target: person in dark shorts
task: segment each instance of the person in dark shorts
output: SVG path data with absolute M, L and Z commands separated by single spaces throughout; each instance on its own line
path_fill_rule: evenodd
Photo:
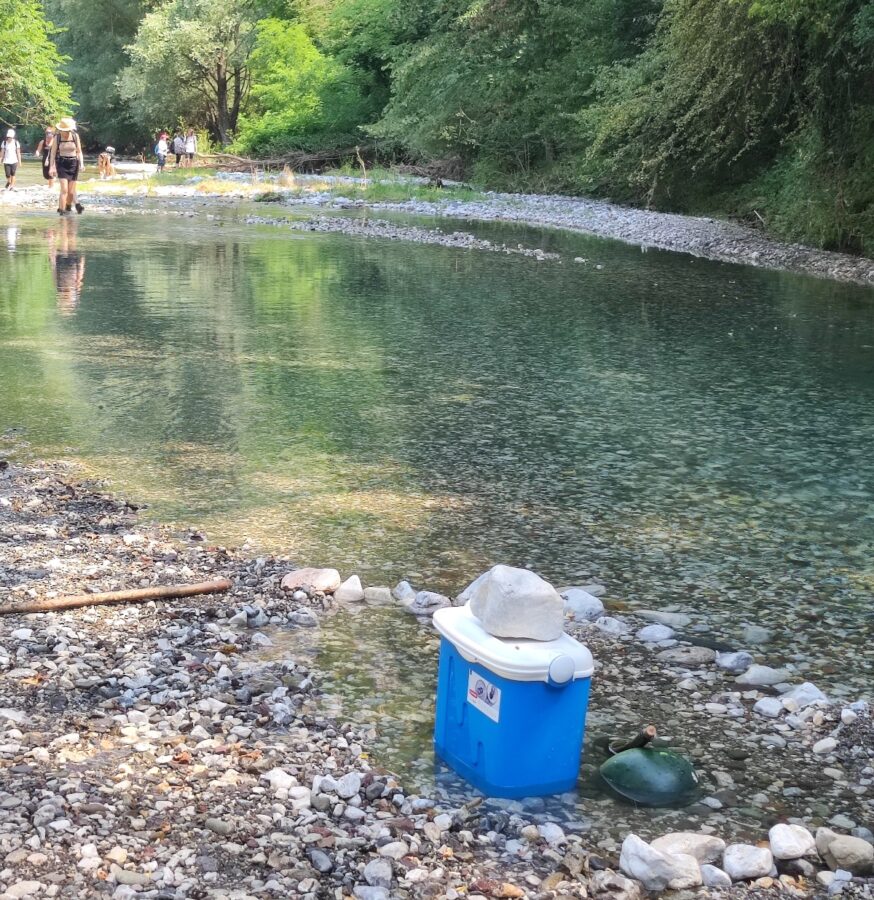
M 173 152 L 175 156 L 175 163 L 177 168 L 180 167 L 185 151 L 185 140 L 180 130 L 178 130 L 173 140 Z
M 42 171 L 44 179 L 48 182 L 48 188 L 54 187 L 54 178 L 50 173 L 50 160 L 51 150 L 55 137 L 55 131 L 53 126 L 48 126 L 45 130 L 43 139 L 38 144 L 34 153 L 35 157 L 42 159 Z
M 80 139 L 76 131 L 76 121 L 70 117 L 63 117 L 56 125 L 57 134 L 52 146 L 50 160 L 50 174 L 60 180 L 60 193 L 58 211 L 59 215 L 66 215 L 75 205 L 76 213 L 81 214 L 84 208 L 77 198 L 77 181 L 80 173 L 84 168 L 84 161 Z
M 14 190 L 15 181 L 17 169 L 21 162 L 21 148 L 19 143 L 16 138 L 16 134 L 14 129 L 9 129 L 6 134 L 6 138 L 0 144 L 0 153 L 2 156 L 6 180 L 5 190 Z

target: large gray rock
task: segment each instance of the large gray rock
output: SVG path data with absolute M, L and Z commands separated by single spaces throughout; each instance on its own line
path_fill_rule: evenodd
M 674 665 L 693 666 L 699 666 L 712 662 L 716 656 L 716 651 L 710 648 L 698 646 L 680 646 L 661 651 L 657 654 L 657 658 L 663 662 Z
M 307 567 L 291 571 L 282 579 L 281 588 L 286 591 L 294 591 L 298 589 L 309 588 L 314 591 L 325 593 L 332 593 L 340 586 L 341 580 L 338 570 L 331 568 L 317 568 Z
M 412 602 L 406 605 L 407 610 L 418 616 L 432 616 L 435 611 L 442 608 L 450 606 L 451 602 L 448 597 L 431 591 L 418 591 Z
M 333 598 L 339 602 L 359 602 L 365 599 L 365 594 L 360 580 L 357 575 L 352 575 L 335 590 Z
M 690 616 L 684 613 L 679 613 L 656 610 L 640 609 L 634 609 L 634 614 L 648 621 L 666 625 L 676 629 L 681 629 L 685 628 L 691 624 L 692 620 Z
M 594 626 L 604 633 L 616 636 L 621 636 L 629 633 L 630 627 L 625 621 L 615 617 L 607 616 L 602 616 L 594 621 Z
M 366 865 L 364 871 L 364 877 L 369 885 L 374 886 L 388 888 L 391 884 L 393 876 L 393 871 L 391 863 L 387 860 L 382 858 L 377 858 L 369 861 Z
M 580 587 L 571 586 L 563 589 L 559 594 L 564 600 L 565 612 L 578 621 L 594 621 L 603 615 L 605 610 L 603 602 L 597 597 Z
M 676 633 L 670 626 L 654 623 L 641 628 L 636 632 L 635 636 L 639 641 L 654 643 L 673 639 Z
M 769 832 L 769 840 L 771 851 L 775 859 L 782 860 L 794 860 L 816 853 L 816 847 L 813 835 L 803 826 L 785 823 L 781 823 L 772 827 Z
M 777 669 L 767 666 L 758 664 L 753 664 L 746 671 L 735 679 L 736 683 L 743 685 L 754 686 L 771 686 L 787 680 L 790 676 L 789 672 L 785 670 Z
M 769 849 L 745 844 L 730 844 L 725 850 L 723 860 L 723 869 L 733 881 L 750 880 L 767 876 L 771 872 L 773 865 L 773 857 Z
M 859 837 L 838 834 L 827 828 L 822 827 L 817 830 L 815 841 L 816 848 L 832 871 L 839 869 L 847 870 L 855 875 L 866 875 L 874 870 L 874 845 Z
M 417 592 L 408 581 L 402 580 L 392 589 L 391 594 L 398 601 L 406 605 L 412 603 L 415 598 Z
M 469 603 L 471 612 L 478 618 L 487 632 L 498 637 L 529 639 L 546 641 L 558 639 L 563 632 L 564 604 L 560 596 L 550 584 L 531 571 L 502 565 L 497 565 L 471 586 Z
M 715 661 L 717 667 L 732 674 L 741 674 L 747 670 L 753 663 L 753 655 L 744 650 L 723 652 L 718 654 Z
M 815 703 L 828 704 L 828 698 L 824 693 L 811 682 L 805 682 L 792 688 L 785 692 L 781 696 L 781 700 L 788 709 L 803 709 Z
M 668 855 L 683 854 L 692 856 L 700 863 L 714 863 L 722 858 L 726 846 L 725 841 L 716 836 L 689 832 L 677 832 L 667 834 L 652 841 L 650 847 Z
M 732 885 L 732 880 L 723 870 L 714 865 L 708 864 L 701 864 L 701 871 L 704 886 L 719 889 L 729 889 Z
M 649 845 L 635 834 L 630 833 L 623 842 L 620 855 L 620 869 L 625 874 L 640 881 L 648 891 L 658 892 L 670 887 L 673 891 L 697 886 L 702 883 L 700 871 L 697 860 L 686 854 L 667 855 Z

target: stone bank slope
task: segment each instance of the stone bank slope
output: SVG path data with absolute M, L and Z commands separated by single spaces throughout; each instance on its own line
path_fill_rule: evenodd
M 136 522 L 134 508 L 75 480 L 62 468 L 0 466 L 0 602 L 6 608 L 32 596 L 180 582 L 225 575 L 234 584 L 230 594 L 169 603 L 89 608 L 36 616 L 13 615 L 0 618 L 0 897 L 154 898 L 221 897 L 385 898 L 589 897 L 637 899 L 645 895 L 641 884 L 618 873 L 616 853 L 598 851 L 549 822 L 534 823 L 518 813 L 484 812 L 475 802 L 453 809 L 437 809 L 433 800 L 407 795 L 392 775 L 374 766 L 366 751 L 373 735 L 323 717 L 319 707 L 319 674 L 293 661 L 252 665 L 253 651 L 267 640 L 258 626 L 314 627 L 328 600 L 287 596 L 278 585 L 290 563 L 270 558 L 254 559 L 206 545 L 199 533 L 177 536 Z M 721 896 L 772 897 L 810 893 L 802 879 L 753 886 L 736 885 Z M 847 885 L 847 896 L 861 896 L 862 886 Z M 710 896 L 701 889 L 676 896 Z

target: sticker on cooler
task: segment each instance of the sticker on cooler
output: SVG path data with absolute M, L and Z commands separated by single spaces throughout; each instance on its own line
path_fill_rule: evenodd
M 501 690 L 471 669 L 469 673 L 467 698 L 468 702 L 483 713 L 494 722 L 498 723 L 500 715 Z

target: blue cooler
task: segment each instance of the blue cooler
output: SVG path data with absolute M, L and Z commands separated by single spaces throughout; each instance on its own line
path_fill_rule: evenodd
M 436 754 L 487 796 L 514 798 L 560 793 L 574 788 L 578 775 L 591 678 L 594 667 L 591 651 L 565 633 L 555 641 L 524 640 L 494 637 L 485 631 L 468 606 L 439 609 L 432 619 L 441 637 L 434 739 Z

